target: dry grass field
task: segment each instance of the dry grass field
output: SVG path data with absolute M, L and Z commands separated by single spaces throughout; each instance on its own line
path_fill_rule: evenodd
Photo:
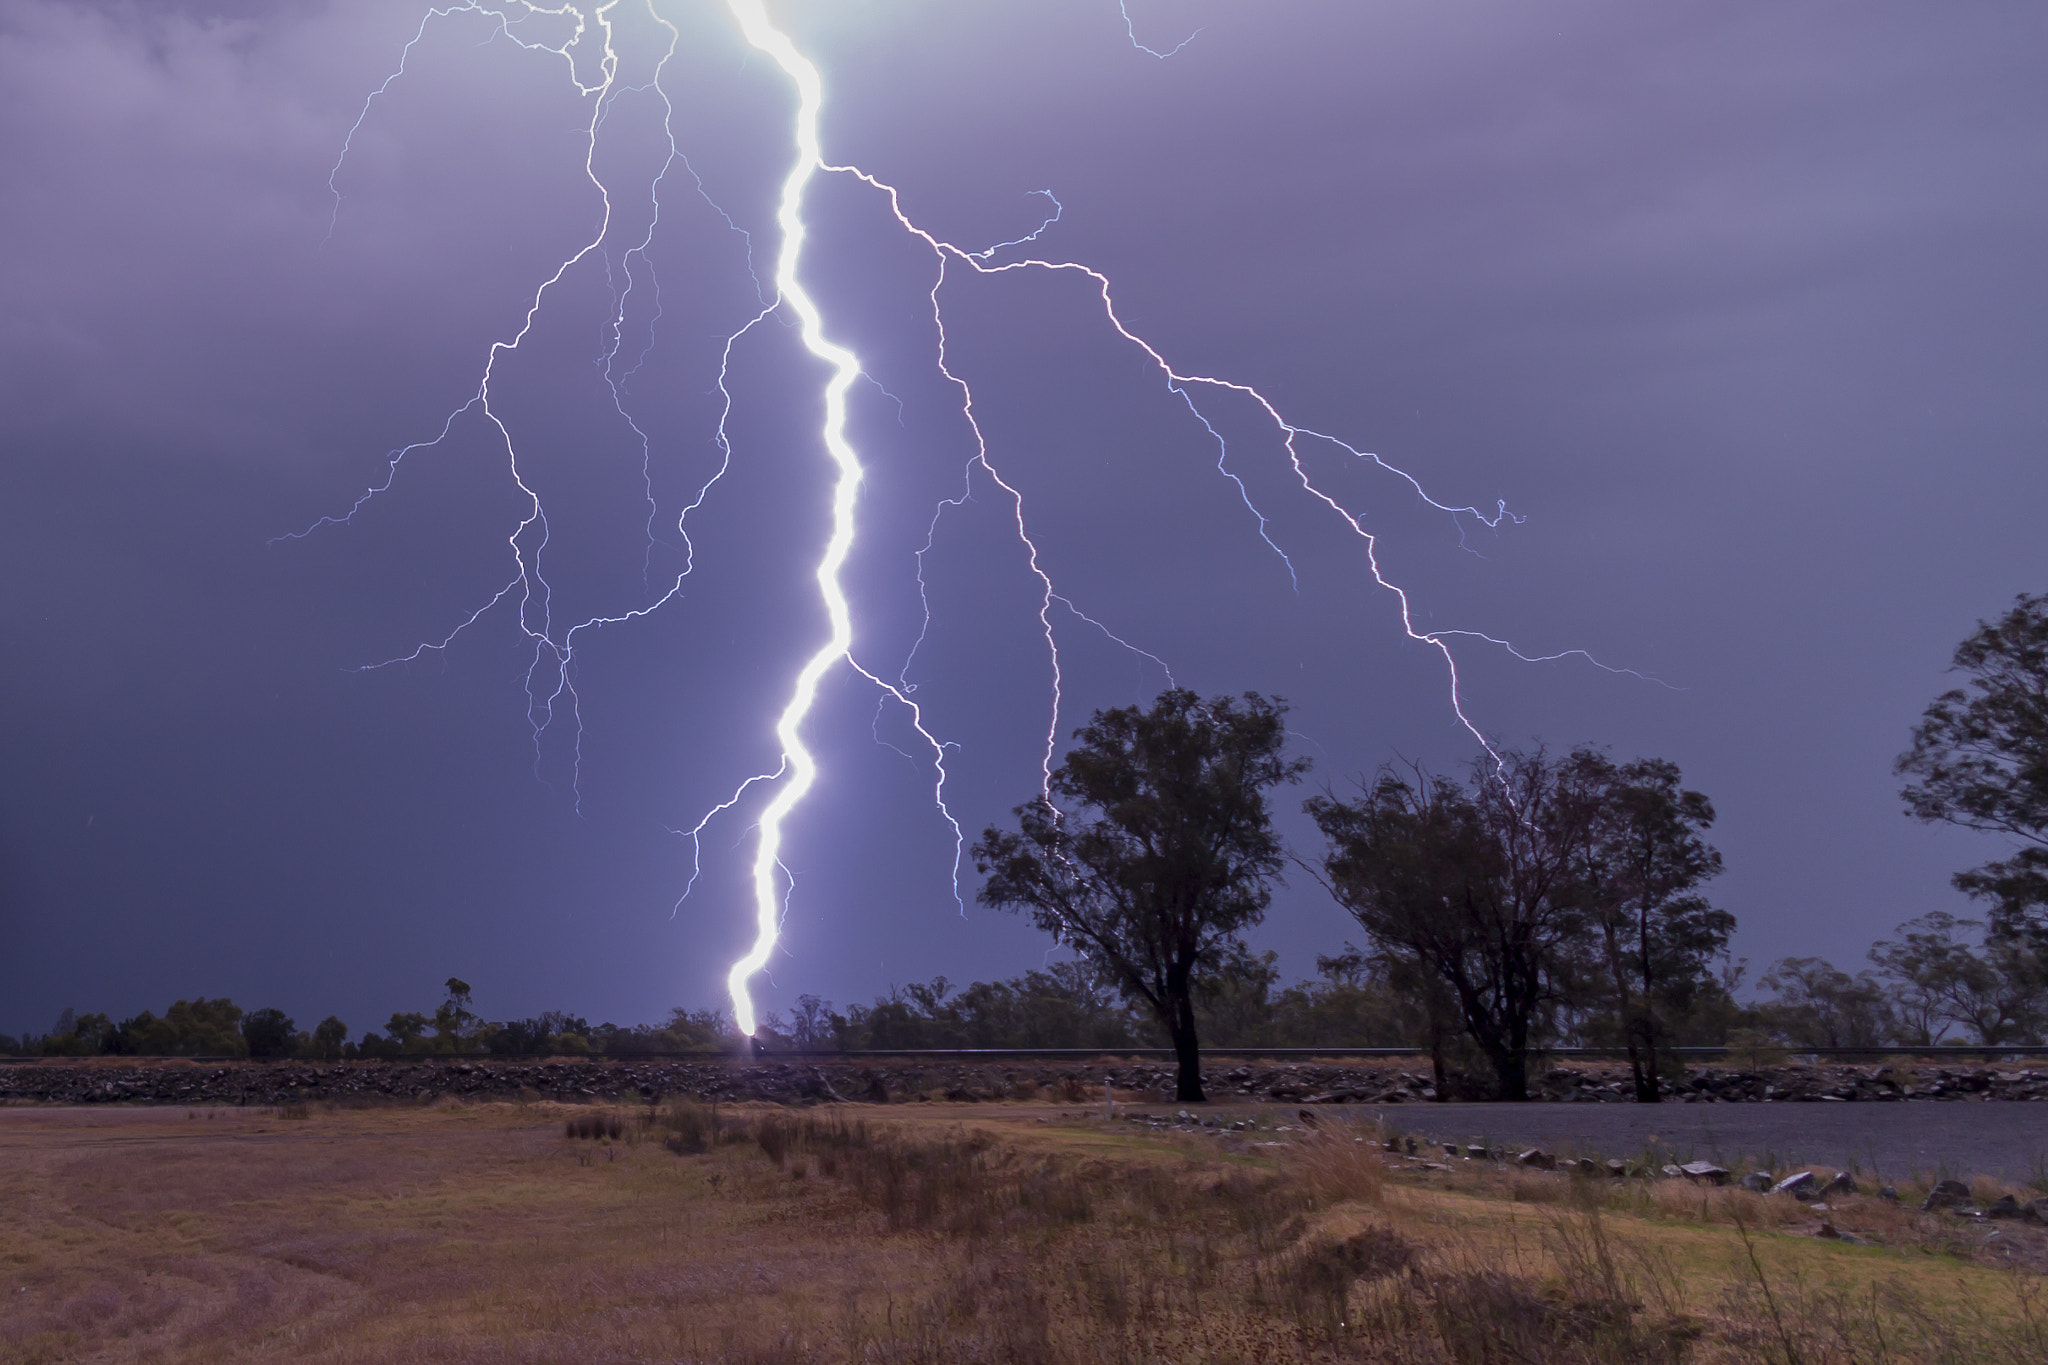
M 2005 1361 L 2048 1361 L 2041 1233 L 2008 1224 L 1990 1231 L 1858 1197 L 1818 1214 L 1795 1202 L 1674 1182 L 1605 1182 L 1470 1163 L 1469 1171 L 1392 1172 L 1373 1146 L 1334 1121 L 1220 1139 L 1134 1131 L 1042 1106 L 611 1110 L 508 1103 L 314 1110 L 0 1109 L 0 1362 L 117 1361 L 526 1362 L 1208 1362 Z M 1859 1243 L 1814 1237 L 1823 1216 Z

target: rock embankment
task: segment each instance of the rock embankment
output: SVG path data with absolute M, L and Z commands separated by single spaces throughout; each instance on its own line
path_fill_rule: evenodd
M 100 1059 L 85 1061 L 50 1059 L 0 1062 L 0 1102 L 278 1105 L 298 1101 L 521 1097 L 594 1102 L 641 1102 L 660 1097 L 769 1102 L 844 1101 L 872 1103 L 1046 1099 L 1072 1103 L 1171 1098 L 1173 1067 L 1157 1062 L 718 1058 L 695 1060 L 410 1060 L 359 1062 L 198 1063 L 172 1059 Z M 1909 1065 L 1794 1065 L 1750 1070 L 1717 1066 L 1696 1068 L 1671 1086 L 1670 1099 L 1680 1102 L 1975 1100 L 2048 1100 L 2048 1069 L 1918 1064 Z M 1230 1063 L 1218 1058 L 1204 1076 L 1212 1100 L 1379 1105 L 1436 1100 L 1430 1074 L 1401 1061 Z M 1548 1069 L 1532 1081 L 1532 1099 L 1577 1102 L 1629 1102 L 1634 1095 L 1624 1066 L 1577 1062 Z

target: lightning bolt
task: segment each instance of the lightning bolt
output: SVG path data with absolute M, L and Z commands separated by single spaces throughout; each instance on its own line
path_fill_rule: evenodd
M 1119 10 L 1125 22 L 1130 43 L 1137 50 L 1162 61 L 1175 55 L 1187 46 L 1202 29 L 1197 28 L 1187 37 L 1170 49 L 1162 51 L 1148 46 L 1141 42 L 1136 35 L 1135 23 L 1129 12 L 1127 0 L 1119 0 Z
M 784 754 L 784 775 L 760 818 L 753 872 L 756 941 L 729 970 L 728 986 L 740 1032 L 752 1036 L 757 1026 L 748 980 L 767 965 L 781 927 L 777 879 L 784 821 L 816 783 L 817 763 L 800 735 L 824 675 L 849 654 L 853 638 L 851 611 L 838 576 L 853 545 L 855 505 L 864 469 L 846 434 L 846 394 L 862 371 L 855 353 L 826 339 L 821 312 L 802 284 L 799 272 L 807 230 L 801 213 L 804 193 L 821 165 L 818 121 L 824 93 L 818 70 L 770 20 L 760 0 L 729 0 L 729 9 L 749 43 L 773 60 L 796 88 L 799 103 L 795 118 L 796 161 L 783 185 L 776 217 L 782 240 L 774 277 L 779 296 L 799 318 L 804 346 L 833 369 L 824 389 L 825 415 L 821 438 L 836 468 L 831 529 L 815 575 L 830 625 L 830 636 L 802 665 L 775 729 Z
M 376 103 L 400 79 L 432 23 L 468 15 L 487 23 L 486 41 L 506 40 L 524 52 L 565 61 L 573 89 L 589 106 L 582 167 L 601 207 L 592 233 L 534 288 L 515 333 L 488 344 L 477 387 L 432 436 L 389 452 L 381 481 L 367 488 L 343 514 L 322 517 L 279 542 L 347 523 L 371 501 L 391 490 L 408 458 L 442 444 L 461 420 L 477 416 L 492 429 L 526 509 L 506 539 L 513 566 L 502 587 L 440 637 L 366 669 L 406 663 L 446 649 L 488 613 L 509 601 L 534 651 L 524 682 L 538 773 L 543 736 L 564 707 L 574 723 L 579 811 L 582 720 L 574 679 L 579 634 L 642 619 L 680 597 L 697 560 L 689 527 L 733 465 L 731 368 L 736 347 L 768 318 L 787 313 L 807 351 L 827 368 L 819 440 L 833 471 L 830 527 L 813 573 L 828 632 L 796 670 L 773 728 L 780 754 L 775 767 L 742 779 L 686 831 L 692 866 L 677 906 L 693 892 L 703 871 L 703 839 L 713 822 L 747 802 L 757 786 L 771 792 L 753 827 L 751 947 L 729 968 L 727 983 L 736 1022 L 750 1036 L 759 1024 L 749 985 L 774 954 L 795 882 L 783 858 L 787 821 L 815 788 L 820 768 L 803 735 L 825 679 L 841 665 L 878 690 L 878 711 L 895 703 L 930 752 L 933 806 L 953 832 L 952 894 L 964 914 L 960 881 L 966 834 L 946 803 L 948 745 L 929 728 L 913 672 L 933 625 L 926 566 L 945 516 L 974 500 L 978 483 L 994 490 L 1006 508 L 1028 573 L 1037 586 L 1036 621 L 1051 670 L 1050 702 L 1040 759 L 1041 791 L 1049 795 L 1065 699 L 1059 621 L 1069 616 L 1176 681 L 1168 662 L 1089 614 L 1059 589 L 1027 522 L 1025 492 L 995 464 L 970 380 L 952 365 L 942 296 L 956 277 L 1032 273 L 1084 276 L 1097 296 L 1106 327 L 1141 353 L 1214 444 L 1216 472 L 1233 485 L 1257 533 L 1299 592 L 1299 574 L 1232 460 L 1235 455 L 1212 413 L 1212 401 L 1249 401 L 1268 423 L 1295 484 L 1357 538 L 1371 583 L 1394 598 L 1403 634 L 1442 656 L 1452 714 L 1498 764 L 1500 756 L 1467 711 L 1453 640 L 1476 640 L 1530 663 L 1579 658 L 1601 670 L 1662 682 L 1632 669 L 1610 667 L 1580 649 L 1530 655 L 1504 638 L 1474 630 L 1419 628 L 1409 591 L 1383 572 L 1377 537 L 1364 518 L 1317 482 L 1304 459 L 1305 445 L 1332 450 L 1405 482 L 1421 504 L 1449 518 L 1463 546 L 1468 525 L 1494 530 L 1523 520 L 1499 500 L 1491 509 L 1440 501 L 1411 473 L 1343 439 L 1289 420 L 1264 391 L 1228 377 L 1183 371 L 1123 319 L 1108 275 L 1084 263 L 1028 254 L 1066 213 L 1052 189 L 1031 191 L 1052 207 L 1036 230 L 974 250 L 940 238 L 913 220 L 898 189 L 856 166 L 828 163 L 822 149 L 823 79 L 817 67 L 769 17 L 764 0 L 722 0 L 741 37 L 780 71 L 795 91 L 791 163 L 776 200 L 776 262 L 769 284 L 756 271 L 754 236 L 715 202 L 675 138 L 673 105 L 660 82 L 681 36 L 646 0 L 646 14 L 669 38 L 645 82 L 622 85 L 612 15 L 626 0 L 596 4 L 470 1 L 428 8 L 390 75 L 366 99 L 327 178 L 333 201 L 329 239 L 343 208 L 339 183 L 349 150 Z M 931 250 L 935 266 L 929 293 L 937 372 L 956 393 L 970 443 L 957 494 L 939 499 L 914 562 L 921 628 L 891 681 L 856 657 L 852 606 L 840 577 L 854 546 L 863 465 L 848 435 L 849 391 L 858 379 L 879 385 L 852 350 L 832 340 L 819 306 L 804 284 L 806 194 L 820 175 L 850 176 L 879 194 L 897 225 Z M 492 402 L 496 363 L 524 342 L 548 298 L 572 270 L 596 257 L 613 299 L 597 363 L 619 417 L 638 444 L 647 511 L 642 604 L 561 627 L 554 622 L 553 590 L 541 568 L 550 533 L 543 501 L 524 475 L 514 436 Z M 717 372 L 716 466 L 674 518 L 683 566 L 658 592 L 648 583 L 657 538 L 653 440 L 630 411 L 629 386 L 648 359 L 661 317 L 660 286 L 649 253 L 661 221 L 661 188 L 680 163 L 702 199 L 742 241 L 759 308 L 725 336 Z M 613 259 L 614 192 L 597 170 L 597 149 L 607 120 L 628 93 L 657 98 L 667 155 L 649 183 L 647 228 Z M 627 364 L 626 322 L 643 278 L 652 310 L 645 343 Z M 567 24 L 567 36 L 550 41 L 521 36 L 521 26 L 537 19 Z M 1133 48 L 1164 60 L 1196 36 L 1164 52 L 1139 43 L 1127 5 L 1118 1 Z

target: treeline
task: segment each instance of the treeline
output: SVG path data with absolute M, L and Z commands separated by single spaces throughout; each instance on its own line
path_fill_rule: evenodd
M 1747 964 L 1722 958 L 1690 994 L 1689 1008 L 1662 1017 L 1667 1045 L 1792 1053 L 1831 1048 L 2016 1045 L 2043 1042 L 2045 999 L 2036 974 L 2000 946 L 1981 947 L 1981 924 L 1936 913 L 1903 926 L 1899 939 L 1881 941 L 1869 954 L 1879 968 L 1851 975 L 1818 958 L 1785 958 L 1761 975 L 1757 998 L 1738 1000 Z M 1165 1046 L 1168 1039 L 1148 1012 L 1131 1008 L 1081 962 L 1067 962 L 1004 981 L 956 987 L 944 977 L 904 987 L 842 1012 L 814 995 L 800 996 L 789 1013 L 764 1013 L 757 1037 L 771 1048 L 828 1051 L 976 1048 L 1100 1048 Z M 1244 956 L 1197 980 L 1194 1011 L 1201 1040 L 1209 1047 L 1375 1047 L 1431 1049 L 1428 1011 L 1364 953 L 1354 948 L 1337 957 L 1317 957 L 1318 976 L 1282 987 L 1275 953 Z M 1531 1031 L 1538 1047 L 1617 1047 L 1618 1018 L 1612 1008 L 1588 1008 L 1582 996 L 1580 1008 L 1562 1008 Z M 1447 1061 L 1464 1068 L 1480 1060 L 1456 1044 L 1446 1049 Z
M 1661 1016 L 1665 1043 L 1673 1047 L 1723 1046 L 1750 1053 L 1848 1047 L 2027 1044 L 2042 1041 L 2048 1008 L 2035 964 L 1995 935 L 1987 945 L 1981 923 L 1937 913 L 1910 922 L 1867 954 L 1873 967 L 1851 975 L 1818 958 L 1785 958 L 1760 976 L 1761 997 L 1738 1001 L 1746 966 L 1720 957 L 1686 994 L 1688 1008 Z M 225 998 L 177 1001 L 161 1018 L 147 1011 L 115 1025 L 106 1015 L 65 1013 L 46 1035 L 0 1036 L 0 1055 L 89 1056 L 190 1056 L 353 1060 L 454 1055 L 623 1057 L 731 1051 L 741 1042 L 729 1012 L 679 1007 L 660 1025 L 597 1024 L 561 1011 L 495 1022 L 475 1014 L 468 983 L 450 977 L 446 997 L 432 1012 L 399 1012 L 355 1042 L 335 1016 L 304 1032 L 279 1009 L 244 1011 Z M 800 995 L 789 1012 L 764 1012 L 755 1043 L 769 1052 L 985 1048 L 1029 1049 L 1159 1047 L 1170 1041 L 1150 1012 L 1128 1004 L 1099 972 L 1078 959 L 962 988 L 942 977 L 901 987 L 842 1011 L 816 995 Z M 1484 1060 L 1466 1041 L 1434 1034 L 1424 998 L 1400 983 L 1384 958 L 1349 948 L 1337 957 L 1317 957 L 1317 976 L 1283 986 L 1275 953 L 1235 954 L 1195 980 L 1195 1017 L 1202 1041 L 1210 1047 L 1375 1047 L 1433 1049 L 1447 1073 L 1444 1094 L 1458 1089 L 1451 1076 L 1484 1070 Z M 1620 1018 L 1610 1002 L 1589 991 L 1532 1028 L 1532 1047 L 1616 1047 Z
M 331 1015 L 309 1031 L 299 1030 L 292 1018 L 274 1007 L 246 1012 L 227 998 L 179 1000 L 160 1018 L 148 1011 L 115 1024 L 106 1014 L 65 1012 L 46 1035 L 0 1036 L 0 1055 L 78 1057 L 103 1055 L 232 1057 L 258 1059 L 356 1060 L 481 1053 L 502 1056 L 569 1055 L 631 1056 L 658 1053 L 709 1052 L 733 1048 L 738 1036 L 729 1017 L 717 1011 L 677 1008 L 663 1025 L 592 1025 L 584 1018 L 553 1010 L 533 1017 L 496 1021 L 483 1020 L 473 1009 L 471 986 L 457 977 L 445 982 L 446 997 L 432 1012 L 394 1011 L 383 1031 L 370 1030 L 351 1042 L 347 1024 Z
M 300 1031 L 291 1018 L 275 1007 L 245 1011 L 227 998 L 178 1000 L 160 1017 L 147 1010 L 117 1023 L 104 1013 L 78 1014 L 67 1008 L 46 1035 L 0 1036 L 0 1052 L 9 1055 L 81 1056 L 108 1055 L 151 1056 L 216 1056 L 273 1059 L 297 1056 L 340 1057 L 347 1026 L 331 1015 L 309 1032 Z

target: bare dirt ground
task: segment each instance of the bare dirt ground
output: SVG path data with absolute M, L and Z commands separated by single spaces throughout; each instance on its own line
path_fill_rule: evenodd
M 774 1108 L 443 1103 L 379 1108 L 0 1108 L 0 1362 L 399 1361 L 976 1362 L 1501 1361 L 2048 1360 L 2048 1233 L 2011 1223 L 1988 1228 L 1867 1199 L 1836 1200 L 1830 1209 L 1679 1181 L 1605 1182 L 1477 1164 L 1445 1172 L 1390 1168 L 1349 1107 L 1310 1126 L 1280 1110 L 1225 1112 L 1236 1130 L 1162 1131 L 1053 1104 Z

